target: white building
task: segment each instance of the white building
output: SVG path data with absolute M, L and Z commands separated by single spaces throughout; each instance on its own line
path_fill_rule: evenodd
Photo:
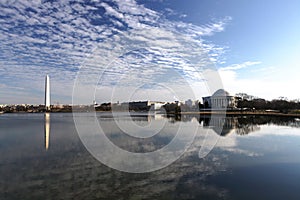
M 153 111 L 158 110 L 159 110 L 167 103 L 163 102 L 160 102 L 152 101 L 148 103 L 151 105 L 150 111 L 151 110 L 155 110 Z
M 236 98 L 233 96 L 232 96 L 226 91 L 222 89 L 218 89 L 212 96 L 203 97 L 203 103 L 205 108 L 218 109 L 232 108 L 236 108 L 237 104 Z
M 48 75 L 46 75 L 45 80 L 45 107 L 46 111 L 50 111 L 50 80 Z

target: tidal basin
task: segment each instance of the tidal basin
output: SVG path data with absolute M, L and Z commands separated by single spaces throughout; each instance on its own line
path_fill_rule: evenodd
M 104 128 L 106 136 L 117 146 L 131 152 L 151 152 L 161 148 L 169 143 L 175 135 L 179 125 L 188 135 L 191 127 L 198 126 L 198 130 L 193 142 L 180 158 L 165 168 L 150 173 L 126 173 L 107 167 L 92 156 L 81 142 L 75 127 L 72 113 L 50 113 L 46 118 L 44 114 L 0 114 L 0 200 L 28 199 L 173 199 L 300 199 L 300 123 L 298 118 L 263 116 L 238 116 L 219 119 L 212 119 L 208 116 L 196 115 L 157 115 L 145 113 L 136 113 L 132 115 L 120 114 L 114 117 L 109 113 L 96 113 L 99 124 Z M 130 130 L 134 124 L 145 128 L 149 123 L 156 124 L 164 123 L 163 129 L 156 136 L 149 138 L 137 138 L 124 134 L 117 124 L 117 121 Z M 214 133 L 218 138 L 213 149 L 203 158 L 199 158 L 199 152 L 204 138 L 209 139 Z M 218 124 L 220 120 L 224 122 L 222 131 L 217 135 Z M 82 113 L 85 117 L 90 114 Z

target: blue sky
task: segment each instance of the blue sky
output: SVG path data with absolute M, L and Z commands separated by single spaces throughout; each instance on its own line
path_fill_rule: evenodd
M 212 0 L 191 1 L 175 0 L 151 0 L 145 1 L 123 0 L 105 1 L 101 0 L 89 1 L 8 1 L 0 0 L 0 103 L 43 103 L 44 93 L 44 76 L 49 73 L 51 80 L 52 103 L 71 103 L 74 83 L 78 74 L 86 68 L 89 73 L 98 75 L 103 72 L 101 77 L 91 76 L 97 80 L 96 101 L 125 100 L 124 95 L 129 94 L 136 99 L 183 100 L 190 98 L 198 98 L 211 92 L 215 88 L 205 89 L 205 67 L 214 65 L 221 78 L 224 88 L 232 94 L 243 92 L 268 99 L 284 96 L 294 100 L 300 97 L 297 87 L 300 83 L 299 75 L 300 51 L 300 1 L 294 0 L 285 1 L 273 0 L 258 1 Z M 116 58 L 122 47 L 138 47 L 139 51 L 128 52 Z M 194 94 L 190 96 L 185 87 L 190 87 Z M 194 61 L 190 61 L 198 55 L 197 65 L 192 65 Z M 113 62 L 108 66 L 109 57 Z M 87 98 L 84 103 L 91 102 Z

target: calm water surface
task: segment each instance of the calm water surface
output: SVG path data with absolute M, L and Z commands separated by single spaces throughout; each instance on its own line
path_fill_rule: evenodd
M 89 154 L 81 142 L 75 128 L 72 114 L 64 113 L 52 113 L 46 120 L 44 114 L 0 114 L 0 200 L 54 199 L 170 199 L 300 199 L 300 119 L 271 117 L 231 117 L 216 119 L 200 116 L 170 116 L 150 115 L 139 113 L 131 116 L 121 115 L 114 119 L 107 113 L 96 113 L 101 127 L 105 127 L 107 137 L 114 143 L 124 149 L 134 152 L 150 152 L 161 148 L 170 142 L 175 135 L 179 125 L 183 126 L 188 135 L 191 126 L 200 126 L 194 142 L 181 158 L 166 168 L 151 173 L 133 174 L 117 171 L 102 164 Z M 134 131 L 129 122 L 131 119 L 140 127 L 146 126 L 150 123 L 165 124 L 161 132 L 153 137 L 142 139 L 134 138 L 126 134 L 118 127 L 117 122 L 121 123 Z M 198 154 L 206 130 L 219 130 L 220 122 L 224 127 L 213 150 L 205 158 L 199 159 Z M 218 134 L 213 132 L 209 134 Z

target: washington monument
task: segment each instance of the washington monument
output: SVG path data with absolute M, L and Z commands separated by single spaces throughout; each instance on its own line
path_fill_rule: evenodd
M 46 75 L 45 80 L 45 106 L 46 112 L 50 111 L 50 80 L 48 75 Z

